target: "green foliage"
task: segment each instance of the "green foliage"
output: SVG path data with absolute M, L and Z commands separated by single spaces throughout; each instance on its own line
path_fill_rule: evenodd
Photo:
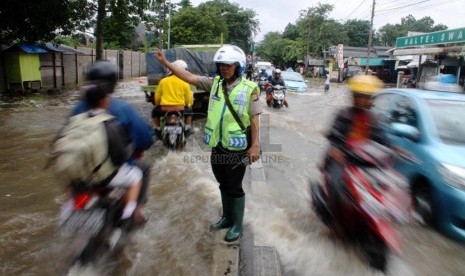
M 256 49 L 259 56 L 263 59 L 271 61 L 274 64 L 278 66 L 293 66 L 297 60 L 302 58 L 304 46 L 302 41 L 298 41 L 289 39 L 277 32 L 268 32 L 265 36 L 263 41 L 258 45 Z
M 225 19 L 217 15 L 220 13 L 218 9 L 211 6 L 206 5 L 195 8 L 186 8 L 174 15 L 171 21 L 171 40 L 173 45 L 194 44 L 220 44 L 221 33 L 223 33 L 223 38 L 227 38 L 227 28 Z M 202 29 L 202 33 L 198 31 Z
M 434 21 L 431 17 L 427 16 L 420 19 L 416 20 L 414 16 L 410 15 L 402 18 L 400 24 L 387 24 L 380 28 L 376 34 L 376 37 L 380 40 L 382 45 L 391 46 L 395 46 L 396 38 L 400 37 L 407 36 L 409 31 L 414 32 L 431 32 L 443 30 L 447 30 L 447 26 L 442 24 L 434 25 Z
M 219 17 L 223 17 L 226 23 L 227 29 L 227 36 L 223 42 L 237 45 L 247 53 L 250 53 L 253 43 L 254 36 L 258 33 L 259 21 L 255 19 L 256 15 L 255 11 L 241 8 L 237 3 L 231 3 L 227 0 L 211 0 L 199 5 L 198 8 L 202 8 L 202 6 L 210 6 L 216 8 L 219 12 L 214 16 Z
M 41 0 L 43 1 L 27 0 L 18 1 L 12 0 L 2 0 L 0 3 L 0 44 L 9 44 L 23 42 L 47 42 L 51 40 L 56 36 L 60 34 L 65 35 L 71 34 L 74 30 L 84 28 L 88 26 L 85 22 L 86 14 L 84 11 L 95 8 L 93 5 L 85 0 Z
M 370 21 L 366 20 L 360 20 L 354 19 L 356 20 L 349 20 L 344 23 L 343 28 L 347 35 L 348 41 L 343 44 L 348 44 L 355 47 L 367 47 L 369 38 L 370 26 Z
M 103 35 L 105 43 L 103 48 L 116 49 L 136 49 L 141 45 L 136 45 L 133 43 L 135 36 L 135 28 L 140 22 L 140 17 L 131 15 L 131 12 L 136 11 L 130 9 L 130 0 L 119 0 L 117 1 L 113 0 L 109 2 L 109 10 L 113 11 L 110 16 L 106 17 L 103 22 L 103 27 L 104 31 Z
M 51 42 L 55 44 L 61 44 L 66 45 L 72 47 L 76 47 L 80 46 L 85 45 L 85 37 L 82 35 L 76 34 L 78 35 L 66 36 L 56 36 Z

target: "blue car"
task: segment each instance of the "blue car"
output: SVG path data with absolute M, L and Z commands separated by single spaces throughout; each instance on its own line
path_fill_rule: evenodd
M 460 93 L 431 91 L 418 89 L 401 89 L 392 88 L 383 90 L 374 96 L 372 111 L 378 114 L 383 121 L 393 148 L 398 154 L 395 161 L 396 168 L 409 180 L 415 210 L 419 220 L 430 226 L 436 227 L 446 235 L 460 241 L 465 241 L 465 95 Z
M 281 76 L 283 79 L 286 87 L 286 91 L 289 92 L 303 93 L 307 92 L 308 86 L 307 87 L 307 82 L 300 73 L 287 71 L 281 71 Z

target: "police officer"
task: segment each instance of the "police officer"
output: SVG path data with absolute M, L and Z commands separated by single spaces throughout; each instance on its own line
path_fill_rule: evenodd
M 188 71 L 177 68 L 168 62 L 161 50 L 156 49 L 155 56 L 159 61 L 181 79 L 200 88 L 210 92 L 210 97 L 207 122 L 205 127 L 204 142 L 212 148 L 211 159 L 211 166 L 216 179 L 219 183 L 219 187 L 221 194 L 223 213 L 219 221 L 211 225 L 212 230 L 229 228 L 224 239 L 229 242 L 239 239 L 244 231 L 242 225 L 243 221 L 245 201 L 245 194 L 241 184 L 245 174 L 246 164 L 250 164 L 258 160 L 260 151 L 259 140 L 259 115 L 262 111 L 259 101 L 259 89 L 256 83 L 246 79 L 243 75 L 246 68 L 246 57 L 244 53 L 239 47 L 231 45 L 222 46 L 215 54 L 213 60 L 216 64 L 217 76 L 213 79 L 193 74 Z M 228 106 L 228 98 L 233 111 Z

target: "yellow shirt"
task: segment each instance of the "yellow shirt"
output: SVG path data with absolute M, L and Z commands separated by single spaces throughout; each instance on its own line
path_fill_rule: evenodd
M 155 105 L 180 106 L 186 106 L 191 107 L 193 103 L 193 94 L 188 83 L 180 79 L 176 75 L 171 75 L 162 79 L 156 89 L 155 94 Z

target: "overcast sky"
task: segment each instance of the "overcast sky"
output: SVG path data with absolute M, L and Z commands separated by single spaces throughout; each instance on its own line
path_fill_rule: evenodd
M 394 24 L 399 23 L 401 18 L 411 14 L 418 20 L 426 16 L 430 16 L 434 20 L 435 24 L 441 23 L 446 25 L 451 29 L 465 27 L 465 0 L 376 0 L 375 9 L 374 28 L 378 29 L 388 23 Z M 317 5 L 318 1 L 306 0 L 228 0 L 232 3 L 237 3 L 243 8 L 251 9 L 255 11 L 260 22 L 260 33 L 256 36 L 255 41 L 259 41 L 263 39 L 263 35 L 271 31 L 283 32 L 288 23 L 294 24 L 296 20 L 299 16 L 299 12 L 312 6 Z M 326 3 L 331 4 L 335 7 L 329 17 L 342 23 L 346 20 L 353 19 L 370 20 L 372 0 L 322 0 L 321 3 Z M 191 0 L 191 3 L 195 6 L 207 0 Z M 171 2 L 180 2 L 175 0 Z

